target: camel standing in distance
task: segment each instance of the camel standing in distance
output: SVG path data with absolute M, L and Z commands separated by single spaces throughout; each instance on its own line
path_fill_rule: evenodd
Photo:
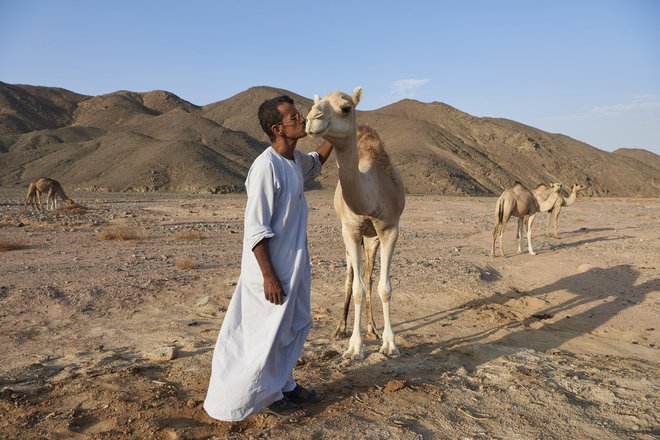
M 75 202 L 67 196 L 59 182 L 53 179 L 42 177 L 34 181 L 29 184 L 28 190 L 25 202 L 25 206 L 26 210 L 29 202 L 34 210 L 36 201 L 36 208 L 42 210 L 43 208 L 41 202 L 41 193 L 47 192 L 47 210 L 54 210 L 57 206 L 57 197 L 59 196 L 65 203 L 70 204 Z
M 565 199 L 561 194 L 551 209 L 546 213 L 546 237 L 550 236 L 549 230 L 552 217 L 554 217 L 554 239 L 558 238 L 558 220 L 562 207 L 566 206 L 570 206 L 575 203 L 578 191 L 586 191 L 588 187 L 579 183 L 574 183 L 571 188 L 571 192 L 568 199 Z
M 332 143 L 337 158 L 339 179 L 334 198 L 334 207 L 342 225 L 342 235 L 346 249 L 347 269 L 343 314 L 340 318 L 335 336 L 341 336 L 345 328 L 351 294 L 354 300 L 355 314 L 353 330 L 344 358 L 360 359 L 364 357 L 362 345 L 361 326 L 362 303 L 365 297 L 366 289 L 365 284 L 369 284 L 369 295 L 367 299 L 367 337 L 378 337 L 370 307 L 371 275 L 377 250 L 381 245 L 378 291 L 382 304 L 384 324 L 380 353 L 395 355 L 399 353 L 390 321 L 391 281 L 391 263 L 399 232 L 399 220 L 405 205 L 404 187 L 400 175 L 388 157 L 376 132 L 367 126 L 357 127 L 355 109 L 361 98 L 362 89 L 358 86 L 351 95 L 340 92 L 330 93 L 322 99 L 315 95 L 313 105 L 307 117 L 306 132 L 312 136 L 322 137 Z M 362 252 L 364 247 L 366 267 L 363 272 Z
M 535 188 L 531 190 L 532 193 L 539 203 L 547 199 L 553 192 L 554 186 L 559 185 L 561 188 L 562 184 L 557 182 L 547 185 L 543 183 L 538 184 Z M 528 224 L 528 216 L 525 216 L 524 221 L 524 229 L 526 229 Z M 520 232 L 517 228 L 516 233 L 516 239 L 520 239 Z M 550 207 L 548 211 L 545 211 L 547 213 L 551 211 L 553 207 Z M 560 193 L 560 199 L 562 196 L 560 191 Z M 544 212 L 542 209 L 541 212 Z
M 501 256 L 505 256 L 503 245 L 503 234 L 506 224 L 511 216 L 518 217 L 518 224 L 519 242 L 518 253 L 522 253 L 522 244 L 524 232 L 524 218 L 529 215 L 527 233 L 528 250 L 531 255 L 536 255 L 532 247 L 531 238 L 532 226 L 537 212 L 548 211 L 555 203 L 560 195 L 561 184 L 554 183 L 550 185 L 553 190 L 552 194 L 545 200 L 540 200 L 530 191 L 519 182 L 516 181 L 512 187 L 505 190 L 499 198 L 496 205 L 495 222 L 493 234 L 491 256 L 495 258 L 495 246 L 498 235 L 500 240 L 500 250 Z
M 571 192 L 568 199 L 565 199 L 561 192 L 558 199 L 552 207 L 546 212 L 546 237 L 550 236 L 549 228 L 553 216 L 554 218 L 554 238 L 558 238 L 558 234 L 557 230 L 558 226 L 558 218 L 563 206 L 570 206 L 575 203 L 578 191 L 583 191 L 588 189 L 588 187 L 579 183 L 574 183 L 571 188 Z M 550 186 L 543 184 L 539 184 L 532 192 L 538 200 L 545 200 L 552 194 L 553 190 L 552 186 Z M 527 218 L 524 225 L 527 226 Z M 518 234 L 515 238 L 519 238 Z M 551 218 L 551 213 L 553 214 Z

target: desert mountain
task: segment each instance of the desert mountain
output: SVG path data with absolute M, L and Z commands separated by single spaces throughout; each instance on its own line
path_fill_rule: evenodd
M 634 159 L 654 168 L 660 171 L 660 156 L 657 155 L 649 151 L 643 149 L 629 148 L 619 148 L 612 153 Z
M 111 191 L 162 191 L 221 192 L 242 190 L 245 177 L 252 161 L 269 143 L 256 118 L 257 107 L 263 100 L 282 94 L 290 95 L 302 113 L 309 112 L 312 100 L 286 90 L 268 87 L 253 87 L 228 99 L 199 107 L 165 91 L 138 92 L 120 91 L 100 96 L 87 96 L 55 88 L 0 83 L 0 186 L 26 185 L 40 175 L 58 179 L 66 188 Z M 408 192 L 417 193 L 459 195 L 494 195 L 517 180 L 531 187 L 539 183 L 561 181 L 568 187 L 575 181 L 587 184 L 592 195 L 656 197 L 660 190 L 660 157 L 645 150 L 622 149 L 609 153 L 563 135 L 549 133 L 510 120 L 474 117 L 445 104 L 404 100 L 377 110 L 358 112 L 359 121 L 378 130 L 391 157 L 400 170 Z M 336 183 L 336 171 L 328 165 L 313 185 L 332 188 Z M 311 151 L 321 140 L 306 138 L 298 145 L 303 151 Z

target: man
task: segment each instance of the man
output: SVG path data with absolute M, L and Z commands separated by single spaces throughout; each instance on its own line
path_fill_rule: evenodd
M 227 421 L 237 421 L 259 411 L 285 418 L 300 418 L 308 414 L 300 404 L 320 401 L 321 395 L 296 384 L 292 373 L 312 325 L 310 301 L 311 279 L 310 263 L 306 239 L 308 214 L 303 182 L 317 175 L 334 147 L 327 141 L 314 152 L 306 154 L 296 150 L 297 141 L 305 136 L 305 119 L 297 110 L 292 99 L 285 95 L 263 102 L 258 111 L 260 125 L 273 143 L 253 163 L 246 178 L 247 202 L 245 213 L 241 274 L 221 328 L 214 351 L 211 376 L 204 408 L 211 417 Z

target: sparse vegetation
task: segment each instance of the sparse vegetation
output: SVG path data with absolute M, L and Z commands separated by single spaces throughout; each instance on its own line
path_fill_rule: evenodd
M 45 229 L 55 229 L 69 227 L 90 227 L 92 224 L 84 222 L 52 221 L 35 221 L 27 220 L 22 223 L 38 228 Z
M 174 238 L 177 240 L 201 240 L 205 238 L 205 237 L 201 232 L 192 230 L 186 230 L 188 231 L 183 231 L 176 234 Z
M 83 214 L 87 212 L 88 208 L 82 205 L 75 203 L 71 204 L 65 204 L 61 206 L 58 207 L 57 210 L 66 214 L 75 215 Z
M 139 231 L 135 228 L 130 226 L 118 226 L 116 227 L 112 227 L 101 230 L 97 235 L 97 240 L 110 240 L 133 241 L 140 241 L 145 239 L 144 234 Z
M 0 228 L 8 227 L 13 226 L 13 223 L 11 221 L 5 220 L 0 220 Z
M 0 252 L 1 252 L 24 249 L 28 247 L 27 245 L 21 242 L 11 241 L 4 238 L 0 237 Z
M 175 264 L 175 268 L 179 270 L 194 269 L 196 266 L 195 262 L 189 257 L 185 256 L 187 257 L 181 257 L 177 258 Z

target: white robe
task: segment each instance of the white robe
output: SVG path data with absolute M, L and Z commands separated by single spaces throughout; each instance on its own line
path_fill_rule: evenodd
M 282 398 L 282 392 L 295 388 L 292 371 L 300 355 L 312 324 L 310 300 L 311 281 L 310 262 L 307 246 L 307 204 L 303 188 L 304 181 L 320 173 L 321 165 L 317 152 L 307 154 L 294 150 L 294 161 L 288 160 L 269 147 L 254 161 L 247 176 L 246 187 L 248 197 L 245 215 L 241 274 L 223 322 L 214 351 L 210 381 L 204 407 L 209 416 L 223 421 L 238 421 Z M 269 237 L 269 251 L 273 265 L 286 294 L 283 305 L 275 305 L 265 299 L 262 273 L 252 250 L 256 244 Z

